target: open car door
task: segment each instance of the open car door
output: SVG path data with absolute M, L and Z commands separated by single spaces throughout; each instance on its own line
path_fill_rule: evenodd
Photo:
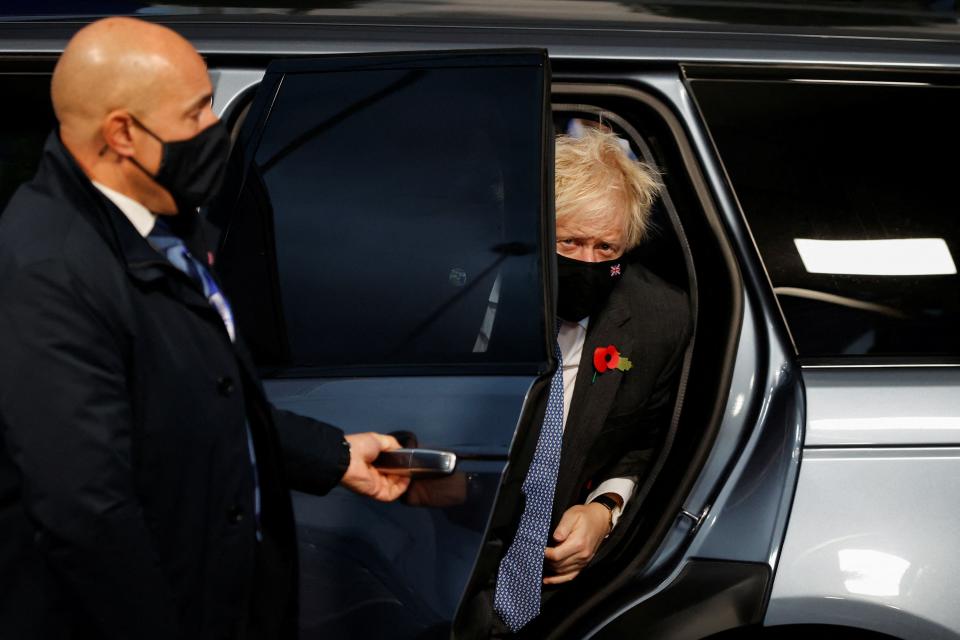
M 223 198 L 211 214 L 223 231 L 218 263 L 238 318 L 238 326 L 263 373 L 267 392 L 276 406 L 334 424 L 349 432 L 398 432 L 407 445 L 432 451 L 402 502 L 383 505 L 338 488 L 325 498 L 294 493 L 301 561 L 301 638 L 445 637 L 474 567 L 528 390 L 554 368 L 548 323 L 552 323 L 553 173 L 548 61 L 544 50 L 488 51 L 357 55 L 276 61 L 269 66 L 240 129 Z M 434 458 L 451 461 L 456 456 L 455 467 L 431 466 Z

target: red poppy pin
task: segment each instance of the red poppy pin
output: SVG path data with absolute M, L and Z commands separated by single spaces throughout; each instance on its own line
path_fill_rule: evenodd
M 594 354 L 594 365 L 596 370 L 593 380 L 595 382 L 597 375 L 613 369 L 624 371 L 628 371 L 633 367 L 633 363 L 626 357 L 622 355 L 614 345 L 609 345 L 606 347 L 596 347 Z

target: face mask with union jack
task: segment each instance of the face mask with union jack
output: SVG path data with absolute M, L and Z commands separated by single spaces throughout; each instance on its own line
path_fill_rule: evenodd
M 578 322 L 584 318 L 596 315 L 603 307 L 613 289 L 620 280 L 626 265 L 621 259 L 601 262 L 585 262 L 558 255 L 558 303 L 557 314 L 561 319 L 571 322 Z

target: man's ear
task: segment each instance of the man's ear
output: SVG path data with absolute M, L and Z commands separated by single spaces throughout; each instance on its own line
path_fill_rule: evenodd
M 109 149 L 121 157 L 133 157 L 136 153 L 131 130 L 134 125 L 131 116 L 124 110 L 114 110 L 107 114 L 102 122 L 101 129 L 104 145 L 101 155 Z

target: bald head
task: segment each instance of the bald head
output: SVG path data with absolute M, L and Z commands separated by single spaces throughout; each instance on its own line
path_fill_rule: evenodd
M 78 31 L 68 44 L 56 65 L 51 84 L 51 95 L 63 142 L 91 178 L 130 196 L 159 212 L 172 208 L 172 200 L 138 168 L 138 164 L 155 174 L 163 154 L 160 141 L 175 141 L 192 137 L 217 120 L 211 109 L 211 85 L 204 61 L 189 42 L 171 29 L 137 19 L 117 17 L 99 20 Z
M 50 86 L 54 110 L 61 125 L 73 129 L 93 129 L 104 116 L 115 109 L 125 108 L 141 115 L 160 100 L 164 100 L 179 76 L 198 71 L 205 73 L 204 62 L 187 40 L 168 28 L 131 18 L 109 18 L 92 23 L 79 31 L 68 44 L 56 66 Z

